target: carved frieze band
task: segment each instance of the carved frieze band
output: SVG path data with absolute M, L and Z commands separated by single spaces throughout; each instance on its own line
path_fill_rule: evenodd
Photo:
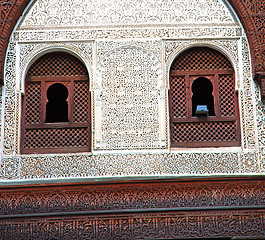
M 127 0 L 117 0 L 119 1 L 103 0 L 86 1 L 80 0 L 65 0 L 61 1 L 57 0 L 48 0 L 42 1 L 38 0 L 29 10 L 28 13 L 19 27 L 22 28 L 43 28 L 44 25 L 47 28 L 52 28 L 62 24 L 67 27 L 86 26 L 106 26 L 121 25 L 126 26 L 134 25 L 174 24 L 201 23 L 215 24 L 213 23 L 232 24 L 236 21 L 228 6 L 221 0 L 210 0 L 202 2 L 196 2 L 189 0 L 173 0 L 165 2 L 160 0 L 146 0 L 132 4 L 132 2 Z
M 161 238 L 165 239 L 194 237 L 199 238 L 230 237 L 265 237 L 265 213 L 263 209 L 265 200 L 265 180 L 229 180 L 217 181 L 209 180 L 201 182 L 171 182 L 112 184 L 51 187 L 0 189 L 0 196 L 0 239 L 49 239 L 56 238 L 73 239 L 77 238 L 82 239 L 130 239 Z M 24 219 L 29 216 L 33 217 Z
M 87 185 L 56 187 L 42 187 L 33 189 L 29 188 L 21 189 L 0 189 L 0 215 L 7 217 L 11 215 L 62 213 L 91 212 L 96 211 L 107 212 L 127 210 L 135 211 L 144 209 L 146 210 L 170 210 L 185 211 L 189 209 L 197 210 L 208 209 L 212 207 L 225 209 L 234 208 L 256 208 L 264 205 L 265 201 L 265 181 L 248 180 L 248 181 L 240 181 L 218 180 L 220 181 L 190 182 L 148 183 L 144 183 L 105 185 Z
M 149 214 L 143 213 L 137 214 L 98 216 L 90 217 L 92 216 L 60 217 L 19 220 L 13 219 L 0 221 L 0 237 L 7 240 L 12 239 L 63 239 L 67 240 L 76 239 L 87 239 L 96 240 L 100 239 L 104 240 L 111 239 L 170 239 L 203 238 L 230 237 L 259 237 L 264 237 L 265 222 L 264 224 L 265 211 L 241 211 L 224 211 L 206 212 L 176 213 L 167 213 Z
M 192 175 L 204 175 L 237 174 L 260 173 L 260 155 L 256 152 L 238 153 L 240 152 L 222 152 L 216 153 L 194 152 L 190 153 L 180 152 L 179 153 L 163 154 L 100 154 L 96 155 L 86 154 L 80 154 L 44 155 L 36 155 L 9 157 L 3 156 L 1 162 L 1 179 L 36 179 L 44 178 L 48 179 L 53 178 L 99 177 L 122 176 L 156 176 L 179 175 L 189 176 Z
M 161 38 L 165 39 L 176 38 L 195 38 L 193 37 L 202 38 L 213 37 L 218 38 L 239 37 L 242 35 L 242 31 L 240 27 L 207 27 L 203 28 L 199 27 L 195 28 L 180 28 L 172 27 L 164 28 L 158 27 L 155 29 L 151 28 L 147 28 L 141 29 L 142 28 L 125 29 L 121 28 L 117 29 L 84 29 L 61 30 L 39 30 L 31 31 L 33 30 L 17 31 L 14 34 L 14 40 L 20 42 L 52 41 L 62 41 L 66 40 L 70 41 L 72 40 L 76 41 L 100 39 L 113 39 L 122 38 L 126 39 L 139 38 L 146 38 L 147 35 L 149 39 L 150 38 Z

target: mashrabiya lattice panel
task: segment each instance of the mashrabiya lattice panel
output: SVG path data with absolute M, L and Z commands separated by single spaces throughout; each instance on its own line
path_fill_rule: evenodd
M 61 52 L 52 52 L 54 53 L 45 54 L 45 55 L 34 62 L 28 71 L 28 76 L 73 76 L 88 75 L 87 71 L 84 65 L 75 57 L 70 54 L 68 54 Z
M 172 114 L 173 117 L 187 117 L 186 100 L 187 99 L 186 92 L 186 83 L 185 76 L 171 76 L 170 82 L 171 84 L 171 90 L 172 88 L 171 94 Z
M 41 82 L 28 82 L 26 85 L 26 89 L 25 93 L 26 99 L 25 118 L 25 123 L 28 124 L 35 124 L 40 123 L 40 119 L 41 103 Z
M 180 143 L 185 142 L 207 142 L 232 141 L 236 141 L 237 139 L 237 130 L 236 123 L 234 122 L 208 122 L 206 123 L 173 123 L 173 141 L 176 142 Z
M 84 76 L 88 76 L 85 66 L 75 57 L 67 53 L 61 52 L 53 52 L 44 55 L 34 62 L 30 68 L 27 75 L 26 90 L 26 107 L 25 111 L 26 119 L 23 130 L 24 138 L 22 151 L 56 148 L 64 149 L 72 147 L 83 147 L 88 146 L 90 138 L 88 128 L 87 126 L 74 127 L 72 123 L 88 123 L 89 119 L 88 118 L 90 109 L 89 102 L 89 98 L 88 79 L 84 81 L 74 81 L 74 77 Z M 58 77 L 71 76 L 72 78 L 68 80 L 68 86 L 72 80 L 73 82 L 73 89 L 80 91 L 72 94 L 75 102 L 73 109 L 73 122 L 69 122 L 68 126 L 58 126 L 46 125 L 41 118 L 41 109 L 46 109 L 46 103 L 42 102 L 44 98 L 43 94 L 46 94 L 45 84 L 49 82 L 56 83 L 60 78 L 53 79 L 52 77 Z M 72 98 L 70 93 L 71 91 L 71 87 L 68 91 L 68 99 Z M 33 126 L 38 123 L 42 126 Z M 67 106 L 71 103 L 68 100 Z M 32 81 L 31 77 L 36 77 Z
M 60 129 L 56 128 L 58 129 L 26 129 L 25 132 L 25 149 L 51 148 L 56 148 L 79 147 L 84 147 L 88 145 L 88 140 L 90 137 L 88 133 L 88 129 L 86 128 L 64 128 Z
M 88 120 L 89 115 L 88 112 L 90 108 L 89 103 L 89 93 L 90 95 L 89 89 L 89 85 L 88 81 L 74 81 L 74 102 L 73 121 L 76 122 L 87 122 Z
M 235 119 L 231 122 L 221 122 L 222 119 L 218 116 L 220 119 L 211 120 L 210 118 L 200 122 L 188 121 L 188 116 L 183 116 L 182 112 L 191 111 L 193 91 L 191 86 L 193 83 L 190 78 L 192 75 L 205 77 L 211 71 L 211 75 L 218 74 L 217 82 L 213 82 L 213 88 L 216 84 L 218 87 L 213 97 L 219 99 L 215 101 L 218 105 L 214 108 L 219 110 L 221 117 L 236 116 L 235 107 L 236 102 L 235 95 L 233 73 L 229 74 L 222 74 L 223 71 L 233 71 L 233 68 L 231 64 L 225 56 L 216 50 L 206 47 L 195 47 L 187 50 L 178 56 L 171 65 L 170 81 L 172 136 L 172 140 L 173 144 L 199 142 L 212 142 L 239 141 L 238 136 L 238 124 Z M 186 95 L 186 91 L 189 91 L 190 95 Z M 178 122 L 174 121 L 178 118 Z
M 194 47 L 185 51 L 185 54 L 182 54 L 172 63 L 171 70 L 186 71 L 208 70 L 232 70 L 233 68 L 231 64 L 225 56 L 218 51 L 213 49 L 209 49 L 208 47 Z
M 235 92 L 234 85 L 233 76 L 231 75 L 219 75 L 219 95 L 220 111 L 220 115 L 223 116 L 235 116 L 235 108 L 234 99 L 233 97 Z

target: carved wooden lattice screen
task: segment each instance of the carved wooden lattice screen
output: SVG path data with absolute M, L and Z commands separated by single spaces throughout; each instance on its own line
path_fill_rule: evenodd
M 206 47 L 195 47 L 185 51 L 176 58 L 172 64 L 170 72 L 170 100 L 171 134 L 172 147 L 189 147 L 212 146 L 238 146 L 240 143 L 240 138 L 237 96 L 235 90 L 234 71 L 232 66 L 226 57 L 216 50 Z M 214 100 L 214 116 L 192 116 L 192 85 L 195 80 L 202 77 L 208 79 L 211 83 L 213 87 L 212 93 Z
M 71 152 L 90 151 L 90 101 L 88 73 L 84 65 L 75 57 L 67 53 L 61 52 L 53 52 L 45 55 L 38 59 L 30 68 L 27 74 L 26 80 L 25 95 L 23 102 L 22 135 L 22 145 L 21 149 L 22 153 L 40 153 L 63 152 Z M 67 101 L 68 111 L 68 121 L 62 122 L 46 122 L 46 106 L 48 101 L 47 94 L 48 88 L 56 83 L 65 86 L 68 92 Z

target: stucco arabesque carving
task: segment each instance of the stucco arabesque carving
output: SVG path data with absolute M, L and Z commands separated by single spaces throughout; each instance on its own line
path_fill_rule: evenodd
M 185 23 L 189 22 L 198 23 L 203 23 L 207 22 L 216 23 L 233 23 L 236 21 L 233 15 L 225 4 L 220 0 L 197 1 L 187 0 L 177 0 L 167 1 L 157 0 L 153 1 L 149 0 L 140 1 L 132 3 L 131 1 L 125 0 L 110 1 L 104 0 L 96 0 L 92 1 L 84 0 L 38 0 L 32 6 L 20 27 L 24 28 L 29 27 L 45 26 L 52 27 L 62 24 L 66 26 L 73 26 L 104 25 L 117 24 L 121 25 L 154 23 L 161 23 L 165 24 L 170 23 Z
M 1 170 L 2 179 L 15 179 L 19 178 L 24 179 L 64 177 L 112 176 L 123 175 L 147 175 L 180 174 L 184 175 L 195 174 L 234 174 L 252 172 L 259 172 L 258 154 L 254 153 L 223 152 L 219 153 L 206 153 L 199 152 L 195 153 L 182 153 L 160 154 L 105 154 L 101 155 L 79 154 L 48 155 L 39 155 L 8 157 L 2 157 Z M 10 48 L 8 57 L 11 73 L 7 67 L 7 71 L 6 80 L 7 93 L 5 108 L 5 146 L 6 147 L 5 156 L 14 153 L 14 147 L 7 145 L 13 142 L 15 134 L 13 130 L 19 126 L 15 124 L 15 116 L 14 111 L 16 104 L 12 97 L 15 92 L 15 76 L 13 68 L 15 63 L 14 53 L 15 49 L 14 44 Z M 42 47 L 36 47 L 36 52 L 44 48 Z M 115 47 L 120 47 L 121 42 Z M 113 49 L 112 45 L 108 50 Z M 6 108 L 9 108 L 7 112 Z
M 102 143 L 101 150 L 108 150 L 154 149 L 161 149 L 161 138 L 166 143 L 166 129 L 161 130 L 161 127 L 165 125 L 163 120 L 159 117 L 159 113 L 164 110 L 166 104 L 162 104 L 161 110 L 158 106 L 161 100 L 160 94 L 164 93 L 163 89 L 161 51 L 161 41 L 134 41 L 115 41 L 107 42 L 103 41 L 97 42 L 98 63 L 99 81 L 101 83 L 102 123 L 102 129 L 101 139 Z M 163 96 L 161 101 L 165 102 L 165 97 Z
M 9 155 L 13 155 L 16 153 L 15 148 L 15 131 L 19 129 L 19 126 L 16 126 L 16 115 L 17 117 L 16 110 L 17 110 L 16 105 L 16 98 L 19 96 L 16 92 L 16 57 L 16 43 L 9 43 L 9 50 L 7 54 L 6 60 L 5 77 L 5 85 L 4 90 L 3 101 L 4 105 L 2 106 L 3 112 L 3 120 L 1 133 L 2 135 L 2 151 L 1 156 L 2 154 Z
M 247 149 L 257 149 L 257 132 L 256 119 L 255 114 L 256 116 L 256 111 L 254 105 L 254 84 L 251 71 L 249 47 L 246 38 L 242 36 L 242 75 L 243 79 L 242 84 L 243 85 L 238 94 L 239 96 L 239 102 L 241 114 L 242 122 L 241 120 L 242 125 L 243 143 L 243 147 Z
M 215 153 L 195 152 L 189 153 L 133 154 L 103 154 L 99 155 L 83 154 L 37 155 L 25 155 L 21 156 L 18 154 L 19 112 L 20 95 L 15 92 L 16 79 L 20 78 L 22 84 L 22 75 L 16 77 L 16 55 L 15 44 L 10 44 L 6 62 L 6 90 L 4 112 L 4 155 L 1 162 L 1 179 L 25 179 L 71 177 L 93 177 L 128 175 L 160 175 L 221 174 L 259 173 L 258 153 L 249 152 L 240 152 L 236 151 Z M 31 57 L 26 56 L 27 49 L 23 50 L 24 59 L 20 68 L 25 70 L 28 60 L 45 48 L 70 46 L 69 43 L 37 43 L 37 41 L 47 42 L 52 41 L 78 41 L 88 39 L 105 39 L 160 38 L 168 39 L 185 38 L 205 38 L 209 37 L 222 38 L 237 38 L 241 36 L 241 28 L 237 26 L 201 27 L 189 28 L 167 27 L 149 28 L 145 26 L 131 29 L 120 28 L 112 29 L 103 28 L 99 29 L 71 29 L 47 30 L 43 29 L 29 30 L 20 30 L 14 33 L 14 40 L 36 50 Z M 246 92 L 239 92 L 244 112 L 242 113 L 243 133 L 250 132 L 244 139 L 244 148 L 254 149 L 255 141 L 253 111 L 253 100 L 251 96 L 251 82 L 244 85 Z M 233 61 L 237 63 L 236 44 L 231 44 L 234 40 L 213 40 L 209 41 L 223 47 Z M 153 49 L 143 42 L 133 43 L 133 41 L 126 46 L 140 47 L 150 52 L 160 59 L 158 44 Z M 109 52 L 122 47 L 122 42 L 115 46 L 109 41 L 101 52 L 96 54 L 102 58 Z M 250 75 L 248 46 L 244 46 L 246 69 L 243 77 Z M 78 52 L 75 46 L 73 52 Z M 65 0 L 59 3 L 64 4 Z

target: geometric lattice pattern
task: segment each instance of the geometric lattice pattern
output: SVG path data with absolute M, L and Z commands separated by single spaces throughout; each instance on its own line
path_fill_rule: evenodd
M 73 76 L 88 75 L 87 70 L 83 63 L 75 57 L 69 54 L 62 52 L 54 52 L 46 54 L 45 55 L 41 57 L 33 63 L 28 72 L 28 76 Z
M 88 133 L 88 129 L 86 128 L 50 128 L 48 129 L 26 129 L 25 134 L 25 148 L 27 149 L 42 148 L 56 148 L 77 147 L 84 147 L 88 146 L 88 142 L 89 138 Z
M 194 123 L 173 123 L 173 141 L 176 142 L 209 142 L 209 141 L 213 142 L 224 141 L 236 141 L 237 139 L 237 127 L 235 122 L 206 122 L 198 123 L 192 122 Z
M 55 151 L 66 151 L 66 148 L 79 147 L 89 147 L 90 142 L 90 138 L 89 134 L 90 130 L 89 123 L 90 103 L 88 73 L 82 62 L 70 54 L 61 52 L 53 52 L 45 55 L 36 60 L 30 68 L 27 74 L 25 104 L 26 104 L 25 113 L 25 125 L 23 128 L 24 139 L 23 143 L 22 150 L 28 150 L 27 153 L 31 150 L 43 152 L 41 149 L 54 148 L 59 148 Z M 48 124 L 44 122 L 46 114 L 47 102 L 47 86 L 60 81 L 60 77 L 71 76 L 70 78 L 62 78 L 62 81 L 66 84 L 70 86 L 67 100 L 66 100 L 70 110 L 67 114 L 69 119 L 69 122 L 60 121 Z M 54 97 L 61 93 L 59 92 L 54 92 Z
M 221 142 L 228 141 L 239 142 L 238 127 L 238 119 L 236 115 L 236 102 L 234 82 L 233 67 L 226 57 L 217 51 L 207 47 L 195 47 L 185 51 L 176 58 L 173 63 L 171 68 L 170 79 L 171 113 L 171 132 L 172 142 L 174 146 L 178 146 L 178 143 L 190 143 L 190 146 L 194 146 L 194 142 L 199 143 L 195 146 L 201 146 L 199 142 L 206 143 Z M 193 86 L 194 80 L 208 75 L 212 77 L 214 91 L 211 92 L 214 102 L 215 115 L 210 117 L 203 118 L 196 116 L 192 116 L 192 99 L 196 92 Z M 199 101 L 205 101 L 201 95 Z M 214 145 L 220 147 L 221 143 Z M 224 117 L 234 117 L 229 119 Z M 204 91 L 203 88 L 199 90 Z
M 73 122 L 88 122 L 88 115 L 89 109 L 88 111 L 89 105 L 88 107 L 89 101 L 89 86 L 88 81 L 75 81 L 74 84 L 74 107 L 73 118 Z
M 185 51 L 184 54 L 180 54 L 174 61 L 171 66 L 171 70 L 187 71 L 194 70 L 232 70 L 233 68 L 231 64 L 225 56 L 219 52 L 213 49 L 206 47 L 195 47 Z
M 233 79 L 233 75 L 231 74 L 227 75 L 219 75 L 219 95 L 220 111 L 220 115 L 223 116 L 235 116 L 235 112 L 234 97 L 235 92 Z
M 170 83 L 171 85 L 171 95 L 172 113 L 172 117 L 187 117 L 186 97 L 186 87 L 185 76 L 172 76 L 171 79 Z
M 25 123 L 28 124 L 35 124 L 40 123 L 41 95 L 41 82 L 28 82 L 26 85 L 26 95 L 25 93 L 26 100 L 25 119 Z

